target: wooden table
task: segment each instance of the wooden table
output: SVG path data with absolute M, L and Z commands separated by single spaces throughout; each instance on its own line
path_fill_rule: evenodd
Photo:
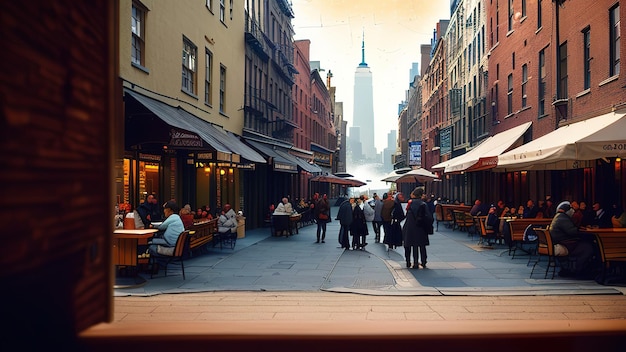
M 140 240 L 146 241 L 153 236 L 158 230 L 154 228 L 152 229 L 117 229 L 114 231 L 113 248 L 113 261 L 116 266 L 116 279 L 114 288 L 123 288 L 138 287 L 145 284 L 146 280 L 138 275 L 136 268 L 138 263 L 137 247 Z M 131 275 L 125 276 L 120 274 L 120 267 L 129 267 L 128 271 Z
M 580 231 L 594 236 L 597 244 L 602 264 L 602 270 L 601 275 L 598 281 L 606 285 L 611 284 L 615 281 L 623 282 L 624 278 L 624 274 L 623 270 L 615 270 L 616 263 L 626 263 L 626 228 L 581 228 Z

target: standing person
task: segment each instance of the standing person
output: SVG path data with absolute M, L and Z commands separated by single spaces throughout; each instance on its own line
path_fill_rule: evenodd
M 326 233 L 327 223 L 330 219 L 330 205 L 326 194 L 324 194 L 323 197 L 316 202 L 313 209 L 316 221 L 317 221 L 317 230 L 316 234 L 317 238 L 316 243 L 320 243 L 320 233 L 321 235 L 321 243 L 325 243 L 325 237 Z
M 360 199 L 362 203 L 362 207 L 365 217 L 366 223 L 373 223 L 375 215 L 375 212 L 373 207 L 368 200 L 367 196 L 361 195 Z M 369 231 L 366 225 L 364 241 L 363 243 L 367 246 L 366 238 L 368 234 L 369 236 Z
M 404 195 L 399 191 L 396 195 L 392 212 L 391 219 L 390 231 L 389 235 L 386 231 L 384 243 L 388 245 L 388 249 L 394 249 L 397 247 L 402 245 L 402 232 L 401 223 L 405 218 L 405 214 L 401 204 L 405 201 Z
M 424 191 L 421 187 L 416 187 L 411 194 L 411 200 L 406 216 L 406 220 L 402 229 L 402 233 L 405 253 L 406 264 L 407 268 L 418 268 L 421 259 L 422 268 L 426 268 L 427 260 L 427 254 L 426 247 L 429 243 L 427 227 L 432 227 L 433 217 L 429 210 L 427 205 L 424 201 Z M 413 265 L 411 265 L 411 253 L 413 258 Z
M 374 219 L 372 223 L 372 226 L 374 230 L 375 236 L 375 242 L 380 244 L 380 233 L 381 227 L 383 223 L 382 214 L 383 203 L 379 196 L 374 192 Z
M 353 217 L 352 212 L 352 203 L 350 199 L 345 199 L 341 204 L 338 210 L 336 220 L 340 221 L 340 229 L 338 237 L 338 241 L 342 249 L 350 249 L 348 234 Z
M 387 244 L 387 240 L 386 238 L 391 236 L 392 231 L 391 229 L 392 213 L 395 204 L 393 198 L 387 193 L 383 193 L 383 204 L 381 210 L 382 225 L 385 233 L 385 237 L 383 243 Z
M 367 235 L 367 226 L 364 212 L 362 206 L 362 201 L 358 198 L 354 198 L 353 207 L 353 220 L 350 226 L 350 234 L 352 237 L 352 246 L 353 250 L 362 249 L 366 246 L 365 240 L 365 236 Z
M 179 215 L 179 206 L 173 201 L 169 201 L 164 204 L 165 219 L 158 227 L 158 235 L 153 238 L 149 243 L 149 247 L 148 248 L 149 252 L 153 254 L 172 255 L 179 236 L 185 230 L 184 225 Z

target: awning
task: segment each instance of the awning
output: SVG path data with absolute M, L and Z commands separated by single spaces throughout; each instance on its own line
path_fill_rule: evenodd
M 591 165 L 590 160 L 606 157 L 626 157 L 626 112 L 612 112 L 607 114 L 588 119 L 561 127 L 554 131 L 499 156 L 496 170 L 500 171 L 517 170 L 562 170 L 576 168 L 587 167 Z
M 247 145 L 242 142 L 239 137 L 230 132 L 223 129 L 223 128 L 216 126 L 212 126 L 215 128 L 217 135 L 219 135 L 221 140 L 225 142 L 229 149 L 238 154 L 245 159 L 251 162 L 256 163 L 266 163 L 265 158 Z
M 297 166 L 297 162 L 291 157 L 286 153 L 279 152 L 276 147 L 268 144 L 248 139 L 246 140 L 249 144 L 267 157 L 272 158 L 274 170 L 278 171 L 294 173 L 298 172 Z
M 310 179 L 310 181 L 315 182 L 324 182 L 342 185 L 345 185 L 351 187 L 358 187 L 368 184 L 359 180 L 346 178 L 342 178 L 331 174 L 332 175 L 322 175 L 316 176 Z
M 298 165 L 301 169 L 310 173 L 319 173 L 322 171 L 320 167 L 315 164 L 312 164 L 305 160 L 299 157 L 291 155 L 294 158 Z
M 528 122 L 487 138 L 481 143 L 473 149 L 466 153 L 455 158 L 449 160 L 445 166 L 444 173 L 455 173 L 486 170 L 496 167 L 497 163 L 497 157 L 516 143 L 518 142 L 532 124 L 532 122 Z
M 173 130 L 170 142 L 170 144 L 176 147 L 192 147 L 201 148 L 203 141 L 218 152 L 229 156 L 233 153 L 229 148 L 220 142 L 216 137 L 215 128 L 208 122 L 187 112 L 181 108 L 171 106 L 128 89 L 124 89 L 125 94 L 131 97 L 150 111 L 168 125 L 179 130 Z M 197 141 L 198 136 L 202 141 Z

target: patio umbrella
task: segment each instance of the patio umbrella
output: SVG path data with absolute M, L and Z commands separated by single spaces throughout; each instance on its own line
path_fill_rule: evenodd
M 333 175 L 320 175 L 314 177 L 309 180 L 315 182 L 325 182 L 343 185 L 346 185 L 350 187 L 359 187 L 367 184 L 365 182 L 355 179 L 343 178 Z
M 438 176 L 427 170 L 422 168 L 412 169 L 406 168 L 395 170 L 389 174 L 384 178 L 380 181 L 391 182 L 415 182 L 424 183 L 424 182 L 438 179 Z

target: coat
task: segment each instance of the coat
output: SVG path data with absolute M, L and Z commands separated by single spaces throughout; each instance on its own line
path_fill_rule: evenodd
M 316 202 L 314 207 L 313 210 L 315 218 L 318 222 L 329 222 L 330 220 L 330 207 L 329 203 L 327 199 L 321 199 Z M 319 215 L 324 214 L 328 217 L 325 219 L 320 219 Z
M 407 212 L 406 216 L 406 220 L 402 229 L 403 241 L 405 247 L 429 245 L 429 238 L 425 226 L 428 221 L 432 222 L 432 216 L 428 216 L 428 211 L 426 203 L 419 199 L 413 199 Z
M 363 209 L 358 205 L 356 205 L 353 210 L 352 215 L 353 213 L 353 220 L 350 226 L 350 234 L 354 236 L 356 235 L 360 236 L 364 236 L 368 234 L 365 216 Z
M 345 200 L 340 206 L 337 215 L 336 220 L 339 220 L 341 226 L 344 226 L 349 227 L 351 224 L 353 220 L 352 210 L 352 206 L 349 200 Z
M 236 214 L 233 209 L 231 209 L 224 214 L 220 215 L 218 219 L 218 233 L 230 233 L 235 232 L 237 228 L 238 222 L 236 218 Z

